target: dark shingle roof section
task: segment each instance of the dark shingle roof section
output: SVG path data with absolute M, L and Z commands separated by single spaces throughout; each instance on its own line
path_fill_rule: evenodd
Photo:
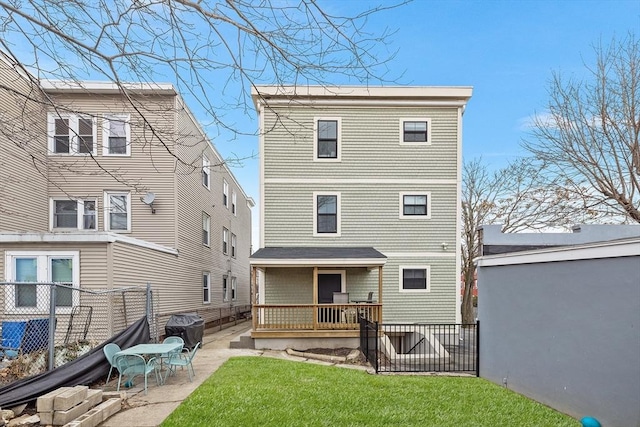
M 372 247 L 266 247 L 260 249 L 250 256 L 251 259 L 261 260 L 265 259 L 278 260 L 323 259 L 327 260 L 334 259 L 385 259 L 387 257 Z

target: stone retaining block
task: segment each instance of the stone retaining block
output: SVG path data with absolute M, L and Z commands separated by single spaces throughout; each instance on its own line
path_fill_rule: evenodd
M 80 403 L 86 400 L 88 393 L 88 386 L 76 386 L 68 390 L 66 390 L 59 394 L 54 397 L 54 402 L 53 411 L 68 411 L 73 408 Z
M 53 412 L 54 404 L 54 400 L 56 396 L 64 392 L 73 389 L 70 387 L 62 387 L 52 391 L 42 396 L 38 397 L 36 402 L 37 412 Z
M 81 415 L 87 412 L 91 408 L 90 403 L 87 399 L 78 405 L 68 410 L 64 411 L 54 411 L 53 416 L 53 423 L 51 424 L 58 426 L 66 424 L 73 420 L 77 418 Z

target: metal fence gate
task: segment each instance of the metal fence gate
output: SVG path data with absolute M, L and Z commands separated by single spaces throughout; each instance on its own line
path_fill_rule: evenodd
M 472 324 L 380 324 L 360 316 L 360 349 L 377 373 L 382 372 L 449 372 L 472 373 L 479 377 L 479 321 Z
M 102 342 L 122 331 L 142 317 L 147 315 L 152 339 L 158 339 L 157 306 L 150 285 L 106 290 L 91 290 L 55 283 L 18 283 L 0 282 L 0 386 L 19 379 L 35 375 L 62 365 L 83 355 Z

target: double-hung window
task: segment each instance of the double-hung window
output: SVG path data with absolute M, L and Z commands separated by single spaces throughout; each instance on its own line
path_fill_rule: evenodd
M 97 123 L 94 117 L 82 115 L 61 113 L 49 113 L 48 118 L 49 152 L 55 154 L 81 155 L 96 154 L 96 147 Z
M 237 196 L 235 191 L 233 191 L 232 194 L 232 201 L 231 210 L 233 215 L 236 216 L 237 216 L 237 212 L 236 208 L 237 202 Z
M 229 200 L 228 194 L 229 196 L 229 186 L 226 180 L 223 177 L 223 204 L 227 209 L 228 207 Z
M 203 245 L 209 247 L 210 245 L 210 224 L 211 220 L 210 215 L 204 212 L 202 214 L 202 241 Z
M 399 266 L 400 284 L 399 292 L 430 292 L 430 266 Z
M 203 155 L 202 158 L 202 183 L 205 188 L 210 189 L 210 162 L 208 158 Z
M 316 192 L 313 194 L 314 200 L 314 236 L 340 236 L 340 193 L 320 193 Z
M 231 255 L 234 259 L 236 256 L 236 247 L 237 239 L 235 234 L 231 233 Z
M 224 254 L 228 254 L 228 247 L 229 231 L 228 229 L 223 227 L 222 244 L 223 255 Z
M 58 229 L 63 228 L 70 229 L 93 230 L 97 230 L 97 213 L 96 209 L 97 205 L 96 200 L 73 200 L 51 199 L 51 229 Z
M 129 192 L 105 192 L 104 200 L 105 210 L 105 230 L 110 231 L 131 231 L 131 201 Z
M 431 211 L 430 207 L 431 201 L 431 196 L 430 192 L 424 191 L 418 191 L 414 192 L 406 192 L 400 193 L 400 198 L 399 202 L 400 208 L 400 218 L 405 219 L 430 219 L 431 215 Z
M 232 277 L 231 280 L 231 300 L 234 301 L 236 300 L 237 296 L 237 279 L 236 277 Z
M 317 160 L 325 160 L 340 161 L 340 148 L 341 143 L 340 139 L 341 125 L 341 120 L 338 118 L 315 118 L 314 159 Z
M 228 277 L 227 275 L 223 275 L 222 286 L 223 302 L 228 302 L 229 300 L 229 290 Z
M 130 156 L 131 143 L 130 128 L 130 115 L 126 114 L 107 114 L 103 116 L 103 155 L 108 156 Z
M 79 252 L 75 251 L 6 251 L 5 256 L 5 275 L 10 282 L 16 282 L 14 286 L 8 288 L 5 297 L 5 309 L 6 313 L 46 312 L 50 305 L 51 286 L 38 284 L 42 283 L 54 283 L 61 286 L 56 286 L 55 299 L 56 310 L 63 312 L 69 312 L 72 307 L 79 304 L 79 293 L 72 288 L 79 288 Z
M 210 277 L 210 273 L 208 272 L 204 272 L 203 275 L 203 303 L 208 305 L 211 301 L 211 296 Z
M 400 120 L 400 141 L 401 145 L 427 145 L 431 144 L 431 120 L 428 118 L 405 118 Z

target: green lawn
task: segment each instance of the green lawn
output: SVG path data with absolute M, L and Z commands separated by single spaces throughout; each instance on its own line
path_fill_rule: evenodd
M 545 426 L 580 426 L 578 421 L 515 393 L 482 379 L 470 377 L 454 377 L 371 375 L 362 371 L 261 357 L 236 357 L 228 360 L 166 419 L 162 426 L 345 426 Z

